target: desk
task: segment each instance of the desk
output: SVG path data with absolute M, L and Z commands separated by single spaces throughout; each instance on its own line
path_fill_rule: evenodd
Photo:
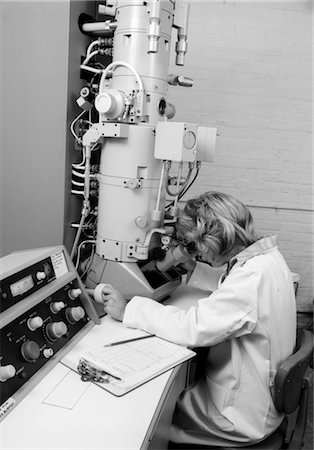
M 12 449 L 27 450 L 43 449 L 108 450 L 161 450 L 166 448 L 171 419 L 177 397 L 186 386 L 189 364 L 185 363 L 159 376 L 122 397 L 116 397 L 92 383 L 82 383 L 78 375 L 59 362 L 46 376 L 21 402 L 0 425 L 1 429 L 1 437 L 0 448 L 4 450 Z M 84 338 L 80 340 L 70 352 L 80 353 L 100 342 L 122 339 L 128 329 L 120 323 L 105 316 L 100 326 L 94 326 Z M 191 300 L 192 291 L 184 286 L 180 286 L 170 302 L 187 309 Z M 50 400 L 54 393 L 58 393 L 59 399 L 55 404 Z M 64 402 L 63 406 L 57 406 L 59 401 Z

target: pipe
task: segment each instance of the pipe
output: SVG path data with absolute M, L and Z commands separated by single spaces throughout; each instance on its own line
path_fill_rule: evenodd
M 97 55 L 98 53 L 99 55 L 99 51 L 97 50 L 94 51 L 87 55 L 85 59 L 82 64 L 83 66 L 87 64 L 91 58 Z

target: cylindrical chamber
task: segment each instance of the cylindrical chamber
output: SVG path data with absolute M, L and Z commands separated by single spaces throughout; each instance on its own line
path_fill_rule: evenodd
M 155 53 L 148 53 L 149 6 L 142 2 L 123 2 L 118 6 L 116 15 L 117 25 L 114 36 L 113 61 L 122 61 L 131 65 L 137 72 L 143 81 L 145 93 L 144 100 L 144 115 L 149 123 L 155 123 L 160 120 L 164 116 L 160 112 L 159 102 L 166 97 L 168 86 L 167 80 L 171 46 L 171 38 L 174 9 L 173 1 L 168 0 L 163 0 L 160 15 L 160 36 L 158 40 L 158 51 Z M 134 76 L 129 69 L 121 66 L 114 69 L 110 87 L 112 89 L 122 90 L 128 95 L 139 88 L 138 84 Z
M 161 171 L 162 161 L 155 159 L 153 155 L 154 145 L 154 128 L 149 126 L 134 125 L 129 127 L 129 135 L 127 139 L 106 139 L 101 152 L 101 158 L 99 182 L 99 199 L 98 222 L 96 252 L 105 258 L 120 261 L 134 261 L 135 253 L 133 259 L 130 255 L 129 248 L 133 246 L 143 245 L 147 234 L 151 229 L 163 225 L 163 214 L 160 223 L 154 223 L 151 218 L 151 211 L 155 208 Z M 161 198 L 160 207 L 164 212 L 165 196 L 165 191 L 163 187 Z
M 147 238 L 153 228 L 163 226 L 165 199 L 165 188 L 162 189 L 159 207 L 162 212 L 158 223 L 152 220 L 151 213 L 156 207 L 162 161 L 154 158 L 155 132 L 156 122 L 165 120 L 169 109 L 166 99 L 167 91 L 172 28 L 174 12 L 174 2 L 170 0 L 161 1 L 158 46 L 157 52 L 149 52 L 150 8 L 154 7 L 151 2 L 141 2 L 136 0 L 118 1 L 115 19 L 117 24 L 114 36 L 112 79 L 107 83 L 110 90 L 123 92 L 126 98 L 130 97 L 130 103 L 134 102 L 134 108 L 127 110 L 129 115 L 116 119 L 135 124 L 129 126 L 129 134 L 127 138 L 106 138 L 101 151 L 101 158 L 99 182 L 98 222 L 96 248 L 97 253 L 106 259 L 124 262 L 147 258 L 146 250 Z M 138 111 L 137 96 L 140 86 L 134 71 L 138 74 L 142 81 L 144 88 L 142 116 Z M 105 113 L 101 119 L 106 120 L 111 119 Z M 130 65 L 132 70 L 122 64 Z M 108 90 L 104 88 L 100 95 Z

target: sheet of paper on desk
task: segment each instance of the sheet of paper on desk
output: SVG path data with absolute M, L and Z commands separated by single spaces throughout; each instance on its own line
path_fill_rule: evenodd
M 109 382 L 97 383 L 96 384 L 117 396 L 121 396 L 140 385 L 183 362 L 193 357 L 195 353 L 187 348 L 167 341 L 157 337 L 130 342 L 111 347 L 99 346 L 93 348 L 85 352 L 81 355 L 83 359 L 96 368 L 104 371 L 116 377 L 121 378 L 121 380 L 110 377 Z

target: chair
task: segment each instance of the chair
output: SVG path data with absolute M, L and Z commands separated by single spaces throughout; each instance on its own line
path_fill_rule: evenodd
M 314 344 L 313 335 L 309 330 L 301 329 L 298 334 L 297 343 L 295 352 L 282 363 L 275 375 L 273 396 L 275 405 L 278 411 L 285 413 L 285 418 L 279 427 L 269 436 L 259 443 L 240 447 L 220 447 L 190 446 L 189 449 L 234 450 L 277 450 L 281 449 L 298 450 L 302 449 L 307 420 L 308 410 L 309 388 L 311 383 L 309 367 L 312 361 Z M 169 447 L 178 449 L 181 447 L 177 444 L 179 446 Z M 297 411 L 296 416 L 293 413 Z M 181 448 L 189 448 L 184 446 Z
M 297 340 L 296 351 L 282 363 L 275 375 L 273 396 L 275 405 L 277 410 L 285 414 L 284 420 L 278 429 L 268 437 L 257 444 L 244 447 L 246 450 L 253 449 L 261 449 L 265 450 L 282 449 L 297 450 L 302 449 L 308 414 L 309 388 L 311 383 L 309 369 L 312 361 L 314 344 L 313 339 L 313 334 L 308 330 L 303 329 L 299 331 Z M 291 414 L 297 410 L 296 416 Z

